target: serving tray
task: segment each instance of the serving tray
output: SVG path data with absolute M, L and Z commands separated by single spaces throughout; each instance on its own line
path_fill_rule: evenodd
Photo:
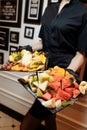
M 31 53 L 30 51 L 25 50 L 21 50 L 21 52 L 17 51 L 19 52 L 14 52 L 10 55 L 9 56 L 7 62 L 1 65 L 0 66 L 0 70 L 3 71 L 9 71 L 24 72 L 33 72 L 39 70 L 43 70 L 47 69 L 47 60 L 48 62 L 47 54 L 41 51 L 36 51 Z
M 68 105 L 63 106 L 54 108 L 53 109 L 51 108 L 46 108 L 53 114 L 62 110 L 70 105 L 72 105 L 76 102 L 75 101 L 79 100 L 83 95 L 84 94 L 80 94 L 79 96 L 75 98 L 71 98 L 68 102 Z M 20 77 L 18 80 L 18 82 L 32 95 L 32 96 L 41 102 L 43 101 L 43 99 L 36 96 L 38 95 L 32 91 L 28 83 L 24 83 L 21 79 Z M 70 104 L 69 103 L 70 101 Z

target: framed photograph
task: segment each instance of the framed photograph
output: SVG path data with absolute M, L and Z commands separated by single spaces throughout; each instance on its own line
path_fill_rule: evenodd
M 12 52 L 14 52 L 19 48 L 15 46 L 14 46 L 10 46 L 9 56 Z
M 42 13 L 43 1 L 44 0 L 26 0 L 25 11 L 25 15 L 24 22 L 27 23 L 31 23 L 34 24 L 32 23 L 36 24 L 40 24 L 41 17 Z
M 21 19 L 22 5 L 22 0 L 0 0 L 0 25 L 5 26 L 16 27 L 20 27 L 21 25 Z
M 34 35 L 34 28 L 32 27 L 25 27 L 24 37 L 28 38 L 33 39 Z
M 8 50 L 8 46 L 9 38 L 9 29 L 7 28 L 1 28 L 0 26 L 0 49 L 7 50 Z
M 10 34 L 10 42 L 18 44 L 19 42 L 19 32 L 17 32 L 11 31 Z
M 4 62 L 4 54 L 0 52 L 0 64 L 3 64 Z

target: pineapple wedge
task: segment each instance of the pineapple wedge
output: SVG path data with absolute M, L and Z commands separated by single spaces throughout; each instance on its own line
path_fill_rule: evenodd
M 55 108 L 56 106 L 55 99 L 53 98 L 47 101 L 42 101 L 41 104 L 46 107 L 49 108 Z

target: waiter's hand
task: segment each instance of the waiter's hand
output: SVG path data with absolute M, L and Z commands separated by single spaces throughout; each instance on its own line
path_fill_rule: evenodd
M 20 51 L 24 49 L 25 49 L 31 52 L 33 52 L 32 47 L 30 45 L 26 45 L 24 46 L 19 46 L 18 50 L 16 51 Z
M 79 78 L 78 74 L 71 69 L 66 69 L 66 71 L 67 71 L 74 76 L 77 82 L 80 83 L 81 81 Z

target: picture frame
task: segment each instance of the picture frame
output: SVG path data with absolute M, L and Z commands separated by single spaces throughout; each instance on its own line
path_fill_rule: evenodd
M 30 27 L 26 26 L 25 28 L 24 37 L 28 38 L 33 39 L 34 35 L 34 27 Z
M 1 28 L 0 26 L 0 49 L 7 50 L 8 50 L 8 46 L 9 38 L 9 28 Z
M 17 50 L 18 48 L 19 47 L 10 45 L 9 55 Z
M 40 24 L 42 12 L 43 6 L 43 0 L 26 0 L 25 6 L 25 10 L 24 23 L 29 23 L 36 24 Z
M 2 26 L 17 27 L 21 27 L 21 19 L 22 5 L 22 0 L 0 0 L 0 25 Z
M 4 62 L 4 53 L 0 52 L 0 64 L 3 64 Z
M 11 43 L 15 43 L 18 44 L 19 42 L 19 32 L 17 32 L 11 31 L 10 34 L 10 41 Z

